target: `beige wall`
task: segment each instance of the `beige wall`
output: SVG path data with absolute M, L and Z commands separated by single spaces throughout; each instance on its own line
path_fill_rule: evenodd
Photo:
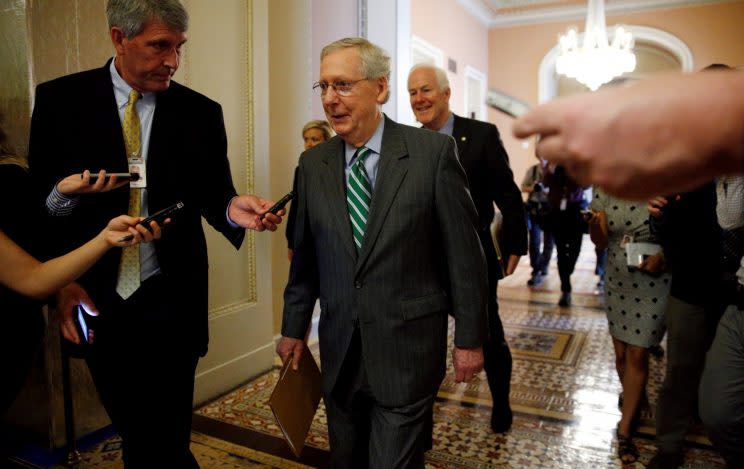
M 444 57 L 444 68 L 447 69 L 447 59 L 452 57 L 457 63 L 457 74 L 448 72 L 452 93 L 450 100 L 450 107 L 454 112 L 462 114 L 465 109 L 465 67 L 469 65 L 487 76 L 489 72 L 488 67 L 488 40 L 489 36 L 487 27 L 472 16 L 455 0 L 411 0 L 411 34 L 419 37 L 434 46 L 442 50 Z
M 37 0 L 30 3 L 32 12 L 31 21 L 33 57 L 33 78 L 35 85 L 63 75 L 104 65 L 105 61 L 114 54 L 108 35 L 105 14 L 105 0 L 76 0 L 61 2 L 54 0 Z
M 266 149 L 268 137 L 264 123 L 267 107 L 264 95 L 267 84 L 265 59 L 267 46 L 265 25 L 268 18 L 265 0 L 220 0 L 220 9 L 210 0 L 184 0 L 191 18 L 182 79 L 187 85 L 222 104 L 228 143 L 228 153 L 234 182 L 238 193 L 270 194 L 269 175 L 272 169 Z M 221 394 L 269 368 L 273 362 L 271 274 L 273 270 L 270 256 L 271 248 L 278 235 L 268 232 L 258 234 L 248 231 L 242 247 L 237 252 L 224 238 L 205 223 L 210 262 L 209 283 L 210 352 L 200 362 L 197 371 L 195 401 L 200 402 Z
M 311 113 L 313 97 L 312 84 L 317 78 L 317 71 L 313 74 L 311 67 L 313 54 L 311 36 L 311 0 L 271 0 L 269 4 L 269 47 L 272 52 L 269 59 L 269 73 L 271 81 L 268 91 L 271 112 L 268 117 L 270 132 L 270 159 L 272 163 L 271 182 L 271 193 L 266 195 L 276 200 L 291 190 L 295 168 L 300 154 L 303 149 L 301 131 L 304 124 L 313 117 Z M 273 294 L 273 334 L 280 333 L 283 291 L 287 281 L 289 266 L 285 234 L 286 224 L 282 224 L 277 232 L 272 235 L 274 239 L 271 256 L 273 268 L 272 276 Z
M 737 66 L 744 64 L 744 49 L 742 45 L 742 25 L 744 21 L 744 1 L 702 6 L 660 10 L 607 17 L 608 25 L 622 23 L 657 28 L 677 36 L 692 50 L 696 70 L 715 61 Z M 583 30 L 583 20 L 578 19 L 570 22 L 561 22 L 505 28 L 496 28 L 489 31 L 488 47 L 489 55 L 489 86 L 504 91 L 533 105 L 538 103 L 538 69 L 542 59 L 556 43 L 559 34 L 564 33 L 571 25 Z M 522 148 L 522 143 L 513 138 L 510 131 L 513 119 L 501 113 L 490 110 L 488 119 L 501 129 L 507 151 L 510 156 L 516 179 L 520 180 L 526 169 L 534 160 L 534 146 L 531 141 L 528 149 Z
M 27 145 L 27 137 L 30 122 L 29 64 L 27 56 L 28 52 L 26 45 L 27 39 L 27 10 L 25 4 L 10 0 L 0 0 L 0 78 L 0 115 L 1 119 L 0 123 L 7 134 L 11 145 L 15 150 L 17 154 L 25 156 Z
M 353 37 L 358 35 L 358 1 L 318 0 L 310 0 L 312 12 L 308 17 L 311 30 L 311 45 L 310 56 L 305 60 L 310 59 L 310 71 L 312 82 L 318 81 L 320 62 L 320 52 L 324 46 L 336 40 L 346 37 Z M 324 119 L 324 114 L 320 98 L 313 95 L 312 106 L 312 119 Z M 301 40 L 307 42 L 307 36 Z

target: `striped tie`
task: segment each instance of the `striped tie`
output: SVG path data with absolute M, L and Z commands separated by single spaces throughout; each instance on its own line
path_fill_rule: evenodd
M 119 268 L 116 289 L 117 293 L 125 300 L 140 287 L 140 252 L 139 245 L 124 247 Z M 139 157 L 141 147 L 140 122 L 135 105 L 141 95 L 138 91 L 132 90 L 129 95 L 129 101 L 125 109 L 122 127 L 127 157 Z M 140 215 L 141 195 L 139 188 L 130 188 L 128 215 L 136 218 Z
M 371 150 L 363 146 L 357 149 L 352 159 L 352 165 L 348 180 L 347 189 L 347 202 L 357 253 L 360 250 L 368 218 L 371 200 L 372 190 L 371 182 L 364 166 L 364 160 L 370 154 Z

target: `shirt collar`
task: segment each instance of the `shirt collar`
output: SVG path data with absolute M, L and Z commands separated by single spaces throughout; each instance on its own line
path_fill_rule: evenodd
M 377 154 L 381 154 L 381 148 L 382 138 L 386 115 L 383 113 L 379 123 L 375 131 L 368 141 L 363 145 Z M 345 152 L 347 165 L 351 163 L 351 159 L 356 151 L 356 148 L 345 142 Z
M 438 131 L 439 133 L 444 134 L 451 136 L 452 136 L 454 128 L 454 113 L 450 112 L 448 118 L 442 127 Z
M 129 94 L 133 89 L 119 74 L 115 66 L 115 62 L 116 58 L 114 57 L 111 62 L 109 68 L 114 89 L 115 100 L 119 109 L 126 107 L 129 99 Z M 155 93 L 151 92 L 143 92 L 141 99 L 142 102 L 154 102 Z

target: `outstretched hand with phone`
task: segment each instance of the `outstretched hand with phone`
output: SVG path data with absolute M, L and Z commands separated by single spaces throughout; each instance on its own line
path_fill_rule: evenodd
M 143 223 L 148 220 L 141 217 L 131 217 L 126 215 L 122 215 L 111 220 L 101 234 L 110 246 L 127 247 L 142 242 L 148 242 L 161 237 L 161 230 L 160 226 L 168 223 L 171 219 L 160 220 L 161 224 L 153 220 Z
M 93 177 L 88 169 L 81 173 L 76 173 L 66 177 L 58 182 L 57 186 L 57 190 L 63 194 L 69 196 L 74 196 L 93 193 L 107 192 L 129 184 L 130 178 L 121 178 L 117 175 L 107 174 L 105 170 L 101 170 Z
M 269 209 L 273 206 L 273 202 L 253 195 L 240 195 L 233 198 L 229 204 L 228 213 L 230 220 L 243 228 L 250 229 L 257 231 L 262 231 L 266 230 L 273 231 L 277 230 L 277 225 L 281 223 L 282 217 L 285 213 L 284 209 L 280 209 L 277 213 L 269 213 Z

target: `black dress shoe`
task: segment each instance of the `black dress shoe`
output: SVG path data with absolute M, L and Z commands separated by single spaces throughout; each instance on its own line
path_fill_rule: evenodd
M 511 409 L 508 406 L 504 409 L 498 410 L 492 410 L 491 420 L 490 422 L 492 430 L 496 433 L 503 433 L 509 430 L 513 422 L 513 414 Z
M 569 307 L 571 303 L 571 293 L 569 292 L 562 292 L 561 295 L 558 305 L 561 307 Z

